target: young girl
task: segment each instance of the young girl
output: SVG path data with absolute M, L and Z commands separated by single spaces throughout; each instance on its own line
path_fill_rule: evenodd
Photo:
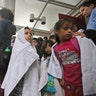
M 41 71 L 40 80 L 39 87 L 39 91 L 41 91 L 41 96 L 63 96 L 62 92 L 63 92 L 60 86 L 58 81 L 51 75 L 47 73 L 47 69 L 49 65 L 50 58 L 51 54 L 51 48 L 54 43 L 50 40 L 46 40 L 46 42 L 45 40 L 42 46 L 43 51 L 43 55 L 41 63 Z M 57 88 L 58 86 L 58 90 Z
M 32 38 L 32 33 L 30 28 L 26 27 L 24 28 L 23 28 L 19 31 L 18 32 L 12 51 L 11 58 L 9 63 L 8 70 L 5 77 L 3 82 L 2 87 L 4 90 L 4 96 L 39 96 L 38 86 L 39 82 L 38 65 L 38 59 L 39 57 L 34 46 L 32 44 L 31 46 Z
M 86 37 L 91 38 L 96 45 L 96 0 L 87 0 L 89 1 L 85 1 L 82 5 L 81 3 L 80 10 L 80 12 L 82 16 L 86 17 L 90 17 L 89 18 L 87 26 L 85 33 Z
M 53 76 L 60 79 L 61 78 L 63 78 L 65 82 L 64 83 L 63 85 L 65 93 L 65 96 L 76 96 L 91 95 L 95 94 L 96 96 L 96 83 L 95 85 L 96 79 L 96 75 L 95 77 L 96 71 L 92 71 L 95 70 L 96 70 L 96 61 L 94 57 L 91 56 L 96 56 L 96 47 L 93 42 L 85 37 L 83 38 L 79 37 L 75 38 L 72 38 L 72 23 L 68 20 L 61 20 L 57 22 L 54 27 L 56 36 L 57 42 L 52 48 L 52 53 L 51 58 L 49 64 L 48 72 Z

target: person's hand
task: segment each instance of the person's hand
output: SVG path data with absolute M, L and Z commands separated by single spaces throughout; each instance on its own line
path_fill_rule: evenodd
M 65 81 L 62 77 L 62 79 L 59 79 L 59 82 L 62 88 L 66 87 L 65 86 Z
M 81 36 L 82 38 L 87 36 L 82 32 L 75 32 L 72 37 L 73 37 L 73 38 L 77 36 Z

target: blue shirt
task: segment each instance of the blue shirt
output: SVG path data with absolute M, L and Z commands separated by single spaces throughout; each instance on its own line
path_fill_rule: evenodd
M 91 29 L 96 31 L 96 7 L 95 7 L 92 12 L 87 25 L 87 29 Z

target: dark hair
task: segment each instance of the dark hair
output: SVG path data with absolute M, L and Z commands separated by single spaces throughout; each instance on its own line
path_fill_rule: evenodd
M 12 12 L 11 11 L 11 10 L 4 8 L 0 10 L 0 15 L 2 18 L 10 20 L 12 22 L 13 22 L 14 16 Z
M 27 29 L 32 30 L 27 26 L 23 29 Z
M 51 39 L 55 39 L 56 38 L 55 35 L 50 35 L 49 37 L 49 41 Z
M 50 40 L 45 40 L 47 41 L 43 41 L 43 43 L 41 47 L 44 57 L 44 58 L 48 58 L 46 57 L 52 54 L 48 54 L 45 52 L 45 48 L 47 47 L 47 44 L 50 44 L 51 48 L 52 47 L 54 43 Z
M 38 47 L 41 47 L 43 42 L 43 41 L 42 37 L 39 37 L 38 40 Z
M 65 22 L 73 23 L 69 20 L 67 19 L 59 19 L 61 20 L 57 21 L 54 27 L 54 31 L 56 31 L 60 30 L 61 26 L 62 27 Z M 59 38 L 57 34 L 55 34 L 56 40 L 56 42 L 60 43 L 58 42 L 60 42 Z
M 46 40 L 48 40 L 48 37 L 46 36 L 43 38 Z
M 71 24 L 70 20 L 66 19 L 61 19 L 55 23 L 54 30 L 60 30 L 60 29 L 63 25 L 65 22 L 70 22 Z
M 35 39 L 38 43 L 38 39 L 37 38 L 33 38 L 34 41 Z
M 90 0 L 86 1 L 79 6 L 81 7 L 84 6 L 82 7 L 86 6 L 88 7 L 92 4 L 94 4 L 95 8 L 96 6 L 96 0 Z

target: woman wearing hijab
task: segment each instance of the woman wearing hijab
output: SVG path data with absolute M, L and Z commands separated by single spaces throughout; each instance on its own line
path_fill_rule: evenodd
M 11 58 L 9 64 L 8 69 L 3 82 L 2 87 L 4 90 L 4 96 L 39 96 L 38 86 L 39 82 L 39 78 L 38 69 L 39 68 L 38 63 L 38 59 L 39 57 L 34 46 L 32 44 L 31 46 L 32 38 L 32 33 L 30 29 L 31 28 L 26 27 L 24 28 L 19 31 L 18 32 L 14 45 L 12 51 Z

